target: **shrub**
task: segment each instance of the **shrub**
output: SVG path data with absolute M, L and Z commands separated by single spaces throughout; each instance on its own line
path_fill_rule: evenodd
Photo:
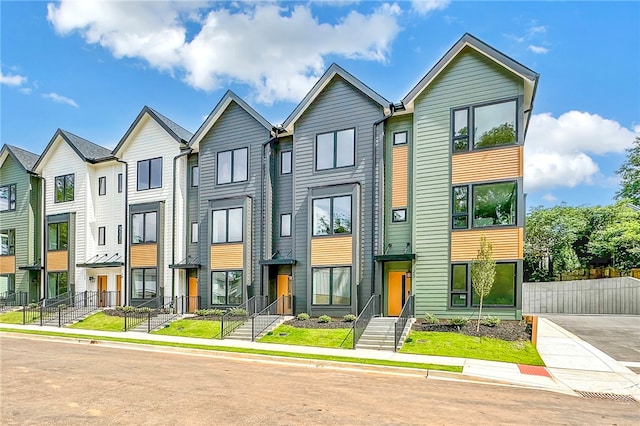
M 296 319 L 300 321 L 304 321 L 309 320 L 310 317 L 309 314 L 302 312 L 304 313 L 299 313 L 296 317 Z
M 430 313 L 427 312 L 425 315 L 425 322 L 428 324 L 439 324 L 440 321 L 439 320 L 434 314 Z
M 450 319 L 450 324 L 456 326 L 461 327 L 466 325 L 469 323 L 469 319 L 465 317 L 463 317 L 457 316 L 459 317 L 454 317 Z
M 343 320 L 347 322 L 352 322 L 356 320 L 357 319 L 356 315 L 352 314 L 347 314 L 343 316 Z
M 247 316 L 248 313 L 246 309 L 241 308 L 237 307 L 234 307 L 229 309 L 228 313 L 233 316 Z
M 323 315 L 319 317 L 318 320 L 319 323 L 330 323 L 331 321 L 331 317 L 327 315 Z
M 134 308 L 136 312 L 143 313 L 147 313 L 152 312 L 153 309 L 149 307 L 140 307 L 138 308 Z
M 499 317 L 493 316 L 484 316 L 481 321 L 481 325 L 492 327 L 499 325 L 500 321 Z
M 36 303 L 29 303 L 28 307 L 32 309 L 34 309 L 38 307 L 38 304 Z
M 224 315 L 226 311 L 222 309 L 214 308 L 208 310 L 208 315 L 215 316 L 220 316 Z
M 413 342 L 413 338 L 412 337 L 408 337 L 405 339 L 405 343 L 411 343 Z
M 200 309 L 195 311 L 195 315 L 200 316 L 207 316 L 209 311 L 210 310 L 204 309 Z

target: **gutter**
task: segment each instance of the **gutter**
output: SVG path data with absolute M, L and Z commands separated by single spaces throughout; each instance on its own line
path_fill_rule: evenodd
M 127 305 L 128 294 L 127 289 L 128 264 L 129 262 L 128 256 L 129 238 L 128 219 L 129 215 L 128 194 L 128 163 L 122 159 L 115 158 L 116 162 L 120 163 L 125 165 L 125 173 L 123 181 L 124 199 L 124 207 L 125 215 L 123 227 L 123 247 L 124 251 L 123 280 L 123 296 L 121 299 L 123 303 L 123 307 Z
M 173 159 L 173 168 L 172 172 L 173 174 L 172 207 L 172 237 L 171 241 L 172 247 L 172 260 L 171 264 L 175 264 L 175 258 L 176 244 L 175 242 L 176 234 L 176 168 L 177 160 L 182 157 L 190 154 L 194 151 L 190 148 L 186 148 L 185 151 L 177 155 Z M 175 296 L 175 276 L 176 270 L 172 268 L 171 277 L 171 294 L 172 300 Z
M 41 271 L 40 284 L 41 288 L 40 295 L 42 300 L 46 298 L 46 290 L 45 285 L 47 282 L 47 263 L 46 248 L 48 245 L 48 235 L 46 225 L 46 179 L 45 177 L 34 174 L 40 178 L 42 182 L 42 207 L 41 230 L 42 234 L 40 239 L 41 243 Z

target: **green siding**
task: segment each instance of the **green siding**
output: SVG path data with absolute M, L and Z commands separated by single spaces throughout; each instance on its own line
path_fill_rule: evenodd
M 414 114 L 414 171 L 413 175 L 414 201 L 412 211 L 415 222 L 413 238 L 417 259 L 414 268 L 414 281 L 416 300 L 416 316 L 421 317 L 427 311 L 443 317 L 472 314 L 473 310 L 448 310 L 450 259 L 450 193 L 451 189 L 450 152 L 450 116 L 452 108 L 464 105 L 523 95 L 523 83 L 504 69 L 467 47 L 448 66 L 415 101 Z M 515 309 L 486 310 L 486 314 L 512 318 L 518 313 Z

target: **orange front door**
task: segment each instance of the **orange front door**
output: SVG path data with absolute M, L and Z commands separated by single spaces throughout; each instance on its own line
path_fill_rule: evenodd
M 402 271 L 389 271 L 388 276 L 387 311 L 388 316 L 399 316 L 401 312 L 405 302 L 408 298 L 410 294 L 410 278 L 406 277 L 406 272 Z
M 284 295 L 282 302 L 278 304 L 277 309 L 278 314 L 291 315 L 293 311 L 292 302 L 292 297 L 291 292 L 289 275 L 277 275 L 277 294 L 276 296 L 278 300 Z
M 122 275 L 117 275 L 116 278 L 116 304 L 117 306 L 121 306 L 122 283 Z
M 99 300 L 98 306 L 103 307 L 107 306 L 107 299 L 108 295 L 107 290 L 107 276 L 99 275 L 97 278 L 98 302 Z
M 198 308 L 198 281 L 197 277 L 189 277 L 189 289 L 188 294 L 189 300 L 188 309 L 189 313 L 194 313 Z

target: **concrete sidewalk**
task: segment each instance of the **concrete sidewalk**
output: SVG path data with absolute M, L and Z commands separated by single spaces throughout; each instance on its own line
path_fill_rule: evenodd
M 65 334 L 80 334 L 99 337 L 108 337 L 202 345 L 214 347 L 228 347 L 266 350 L 274 352 L 285 352 L 404 362 L 424 363 L 463 367 L 463 373 L 429 372 L 429 377 L 453 380 L 470 380 L 491 383 L 498 383 L 547 390 L 569 394 L 577 394 L 573 391 L 608 393 L 631 396 L 640 402 L 640 377 L 601 352 L 544 318 L 540 318 L 538 324 L 538 350 L 547 367 L 536 367 L 500 362 L 450 357 L 417 355 L 366 349 L 353 350 L 274 344 L 233 340 L 218 340 L 159 335 L 135 332 L 112 332 L 27 325 L 0 325 L 0 327 L 13 328 L 36 331 L 50 331 Z M 315 365 L 329 366 L 336 363 L 321 361 L 307 360 Z M 387 367 L 375 367 L 383 370 Z

